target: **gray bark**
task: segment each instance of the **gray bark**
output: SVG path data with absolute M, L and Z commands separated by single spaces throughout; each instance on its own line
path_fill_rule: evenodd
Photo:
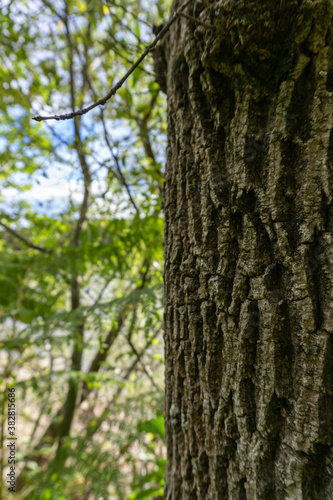
M 165 322 L 167 467 L 165 499 L 290 499 L 333 499 L 333 214 L 332 210 L 333 162 L 333 73 L 332 0 L 248 1 L 217 0 L 203 3 L 193 2 L 188 14 L 216 27 L 215 32 L 182 16 L 172 27 L 164 46 L 168 103 L 168 147 L 164 199 L 165 221 Z M 182 2 L 175 1 L 173 10 Z

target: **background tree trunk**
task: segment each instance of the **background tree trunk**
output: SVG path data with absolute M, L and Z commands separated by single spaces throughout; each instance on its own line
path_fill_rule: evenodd
M 214 31 L 183 16 L 174 24 L 163 47 L 167 65 L 168 121 L 168 148 L 164 203 L 165 217 L 165 271 L 166 429 L 168 456 L 165 495 L 166 499 L 333 499 L 333 248 L 332 244 L 333 76 L 332 0 L 277 1 L 220 0 L 193 4 L 185 12 L 207 24 L 216 25 Z M 173 10 L 182 3 L 175 0 Z

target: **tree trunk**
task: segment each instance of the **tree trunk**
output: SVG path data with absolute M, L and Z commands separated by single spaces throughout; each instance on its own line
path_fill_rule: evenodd
M 269 0 L 209 1 L 192 3 L 185 13 L 203 22 L 205 26 L 183 16 L 173 25 L 164 44 L 168 101 L 168 147 L 164 201 L 165 219 L 165 280 L 166 434 L 168 455 L 165 499 L 261 499 L 331 499 L 333 495 L 333 250 L 332 242 L 333 144 L 332 118 L 333 108 L 333 69 L 332 0 Z M 175 1 L 173 10 L 182 2 Z

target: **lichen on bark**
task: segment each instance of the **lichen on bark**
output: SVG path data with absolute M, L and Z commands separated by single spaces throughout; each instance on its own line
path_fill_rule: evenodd
M 194 3 L 188 13 L 217 28 L 213 31 L 182 17 L 172 27 L 164 44 L 168 106 L 168 147 L 164 196 L 165 226 L 165 282 L 166 434 L 168 454 L 165 499 L 333 499 L 333 215 L 332 210 L 333 162 L 333 49 L 332 26 L 333 2 L 329 0 L 292 0 L 284 4 L 279 1 L 218 0 Z

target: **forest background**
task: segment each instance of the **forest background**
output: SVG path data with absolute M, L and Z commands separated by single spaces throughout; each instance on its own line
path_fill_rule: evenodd
M 90 104 L 104 95 L 124 74 L 153 38 L 153 27 L 168 18 L 170 2 L 161 0 L 106 0 L 100 3 L 93 0 L 1 0 L 0 5 L 0 86 L 0 180 L 0 322 L 1 474 L 0 499 L 7 498 L 8 451 L 6 447 L 8 387 L 16 390 L 17 478 L 15 499 L 36 498 L 46 500 L 162 498 L 165 461 L 163 409 L 163 355 L 162 332 L 163 296 L 163 222 L 161 195 L 166 134 L 165 98 L 156 82 L 152 55 L 147 57 L 108 104 L 72 121 L 35 123 L 33 115 L 69 112 Z

